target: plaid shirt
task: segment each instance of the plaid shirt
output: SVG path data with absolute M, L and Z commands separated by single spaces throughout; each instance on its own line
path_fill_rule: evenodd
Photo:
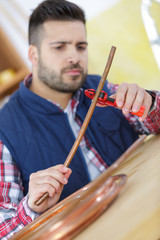
M 31 210 L 28 205 L 28 195 L 24 196 L 22 182 L 19 171 L 15 164 L 14 160 L 6 146 L 0 140 L 0 206 L 0 236 L 1 240 L 5 240 L 21 229 L 26 225 L 35 219 L 39 215 Z M 151 92 L 155 98 L 154 103 L 146 119 L 143 123 L 139 122 L 137 117 L 133 115 L 129 114 L 126 117 L 138 134 L 156 134 L 160 132 L 160 92 Z M 84 156 L 87 162 L 88 168 L 91 175 L 91 179 L 93 179 L 107 168 L 106 164 L 96 151 L 90 144 L 85 135 L 82 140 L 80 145 Z M 75 127 L 72 126 L 75 136 L 77 135 L 81 125 L 81 123 L 75 113 L 76 112 L 76 108 L 79 102 L 80 90 L 69 103 L 69 107 L 66 111 L 70 122 L 75 122 Z M 110 83 L 108 83 L 111 93 L 115 92 L 118 86 Z M 30 75 L 24 82 L 25 86 L 29 86 L 31 79 Z M 92 175 L 91 173 L 94 168 L 95 174 L 96 175 Z

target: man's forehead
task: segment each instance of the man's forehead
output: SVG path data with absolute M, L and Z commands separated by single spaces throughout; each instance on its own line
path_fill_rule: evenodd
M 85 24 L 83 22 L 76 20 L 78 21 L 66 21 L 50 20 L 48 21 L 47 21 L 44 23 L 43 24 L 45 30 L 51 30 L 53 28 L 58 30 L 59 28 L 59 32 L 61 30 L 65 31 L 63 30 L 66 29 L 67 27 L 67 29 L 71 28 L 69 29 L 76 28 L 81 28 L 81 30 L 85 30 Z
M 79 21 L 49 21 L 44 23 L 45 37 L 51 42 L 71 42 L 75 41 L 87 43 L 86 40 L 86 32 L 84 23 Z

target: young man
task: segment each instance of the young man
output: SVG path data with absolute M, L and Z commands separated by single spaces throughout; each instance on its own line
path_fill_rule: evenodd
M 123 83 L 118 88 L 106 81 L 104 89 L 109 95 L 113 93 L 120 110 L 113 107 L 102 108 L 96 107 L 86 132 L 69 168 L 64 167 L 64 163 L 79 131 L 90 105 L 90 100 L 84 94 L 84 89 L 97 88 L 100 77 L 93 75 L 87 75 L 87 45 L 84 13 L 77 5 L 64 0 L 48 0 L 41 3 L 32 13 L 29 24 L 29 59 L 32 64 L 32 75 L 27 77 L 0 112 L 0 171 L 1 175 L 0 192 L 0 239 L 7 239 L 49 208 L 56 204 L 59 199 L 63 199 L 95 178 L 109 166 L 138 138 L 138 134 L 157 134 L 160 130 L 159 122 L 160 118 L 159 109 L 160 105 L 159 92 L 148 92 L 134 84 Z M 142 103 L 145 107 L 145 111 L 141 119 L 129 114 L 130 110 L 138 111 Z M 49 197 L 39 206 L 35 206 L 35 201 L 45 193 L 49 192 Z M 61 190 L 64 185 L 64 188 L 61 195 Z

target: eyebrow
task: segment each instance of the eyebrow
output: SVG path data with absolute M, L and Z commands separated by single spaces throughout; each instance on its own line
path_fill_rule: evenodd
M 71 41 L 58 41 L 56 42 L 50 42 L 49 45 L 53 45 L 62 44 L 71 44 Z M 84 41 L 79 41 L 81 42 L 76 43 L 82 45 L 83 44 L 88 45 L 88 42 Z

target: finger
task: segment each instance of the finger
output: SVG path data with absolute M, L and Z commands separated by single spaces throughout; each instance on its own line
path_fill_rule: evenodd
M 69 168 L 63 165 L 58 165 L 54 167 L 56 168 L 54 169 L 56 169 L 62 172 L 63 174 L 64 172 L 65 177 L 68 179 L 70 176 L 72 172 L 73 171 Z
M 70 170 L 69 168 L 67 173 L 65 173 L 65 176 L 68 180 L 72 172 L 71 168 Z
M 53 169 L 48 169 L 48 173 L 47 176 L 49 176 L 56 180 L 62 184 L 67 184 L 68 181 L 66 177 L 65 178 L 65 173 L 60 172 L 59 170 Z
M 138 112 L 140 108 L 143 104 L 145 96 L 145 90 L 143 88 L 139 88 L 137 93 L 135 97 L 135 99 L 133 103 L 132 110 L 134 112 Z
M 64 164 L 61 164 L 51 167 L 51 169 L 55 169 L 63 173 L 66 173 L 67 172 L 69 168 L 63 165 Z
M 135 84 L 131 84 L 128 86 L 128 90 L 126 95 L 124 104 L 122 110 L 123 114 L 128 114 L 132 108 L 132 107 L 137 96 L 138 88 L 139 87 Z
M 122 108 L 125 102 L 126 95 L 128 90 L 128 84 L 126 83 L 122 83 L 118 88 L 116 94 L 116 102 L 118 107 L 121 108 Z
M 147 116 L 149 111 L 152 104 L 152 96 L 151 98 L 150 94 L 147 93 L 145 94 L 146 96 L 144 100 L 143 104 L 145 108 L 145 110 L 143 116 L 139 118 L 140 121 L 144 121 L 145 120 Z
M 48 184 L 44 184 L 42 185 L 35 185 L 35 186 L 33 185 L 29 187 L 29 197 L 28 197 L 30 205 L 35 203 L 35 201 L 39 199 L 43 194 L 47 192 L 51 198 L 52 197 L 53 197 L 56 191 L 54 187 Z
M 45 184 L 41 185 L 40 184 L 40 188 L 42 188 L 41 192 L 42 190 L 42 194 L 40 195 L 41 197 L 43 193 L 44 193 L 48 192 L 49 196 L 49 197 L 53 197 L 56 191 L 56 190 L 53 185 L 43 183 Z
M 38 179 L 40 180 L 38 181 L 37 185 L 41 185 L 46 184 L 50 185 L 54 188 L 57 193 L 61 192 L 60 191 L 60 187 L 61 185 L 59 181 L 50 176 L 44 176 Z M 68 182 L 67 180 L 65 184 Z
M 57 191 L 59 191 L 59 184 L 63 184 L 64 185 L 68 183 L 68 181 L 66 177 L 65 178 L 65 174 L 62 173 L 57 170 L 53 169 L 46 169 L 48 170 L 43 170 L 45 171 L 39 173 L 39 172 L 31 174 L 30 177 L 30 184 L 35 185 L 35 186 L 38 185 L 49 184 L 56 188 Z
M 58 200 L 60 195 L 55 193 L 55 189 L 50 185 L 48 184 L 44 184 L 42 185 L 38 185 L 34 187 L 36 188 L 29 188 L 28 201 L 28 206 L 34 211 L 38 213 L 39 211 L 39 213 L 43 212 L 48 209 L 49 205 L 48 207 L 49 200 L 55 200 L 52 202 L 56 203 L 57 202 L 55 198 Z M 49 197 L 39 206 L 38 206 L 34 203 L 42 196 L 47 192 L 49 195 Z
M 116 94 L 113 94 L 108 97 L 115 99 L 116 99 Z

